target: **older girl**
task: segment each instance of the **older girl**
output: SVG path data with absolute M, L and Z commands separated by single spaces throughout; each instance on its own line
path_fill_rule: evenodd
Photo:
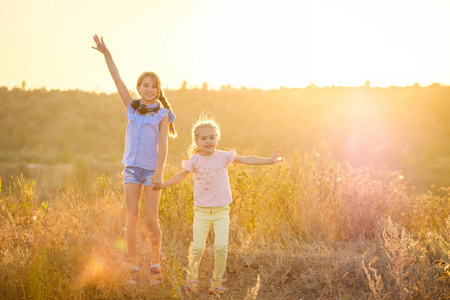
M 167 100 L 164 96 L 158 76 L 152 72 L 145 72 L 138 78 L 136 87 L 141 99 L 134 99 L 121 78 L 112 57 L 103 40 L 94 35 L 94 41 L 97 47 L 92 47 L 104 55 L 108 69 L 114 81 L 121 99 L 127 110 L 126 114 L 128 119 L 125 140 L 125 149 L 123 157 L 124 171 L 123 170 L 124 192 L 127 210 L 126 238 L 127 236 L 129 258 L 133 265 L 132 269 L 134 274 L 131 282 L 136 283 L 139 267 L 137 263 L 137 236 L 139 217 L 139 208 L 142 189 L 144 185 L 146 204 L 146 224 L 150 233 L 151 253 L 151 273 L 153 281 L 160 281 L 162 277 L 161 266 L 161 233 L 158 215 L 160 196 L 160 191 L 152 189 L 152 185 L 163 181 L 163 173 L 168 147 L 168 136 L 176 137 L 176 132 L 173 123 L 175 117 Z

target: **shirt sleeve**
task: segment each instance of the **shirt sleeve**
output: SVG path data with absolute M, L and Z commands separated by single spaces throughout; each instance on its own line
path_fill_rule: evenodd
M 173 112 L 169 112 L 169 123 L 174 123 L 176 116 Z
M 227 166 L 233 163 L 237 155 L 236 151 L 234 150 L 236 149 L 234 149 L 230 150 L 227 154 L 228 154 L 227 165 Z
M 191 159 L 187 161 L 185 160 L 182 161 L 182 165 L 183 169 L 184 169 L 192 173 L 194 172 L 194 165 L 193 156 Z

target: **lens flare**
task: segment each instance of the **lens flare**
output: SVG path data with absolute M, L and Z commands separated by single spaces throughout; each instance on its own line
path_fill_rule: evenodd
M 106 264 L 103 258 L 96 256 L 90 259 L 87 263 L 81 275 L 81 278 L 83 282 L 87 282 L 94 281 L 98 279 L 103 277 L 105 275 L 106 265 Z
M 116 249 L 118 249 L 120 251 L 127 251 L 128 247 L 126 240 L 123 238 L 117 238 L 115 241 L 114 245 Z

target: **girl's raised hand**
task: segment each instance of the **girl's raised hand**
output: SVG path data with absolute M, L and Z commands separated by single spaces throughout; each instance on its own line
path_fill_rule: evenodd
M 283 160 L 282 151 L 279 149 L 277 149 L 274 153 L 271 158 L 271 160 L 274 164 L 280 162 L 284 161 Z
M 96 50 L 97 50 L 102 53 L 104 53 L 107 49 L 106 45 L 103 40 L 103 38 L 102 36 L 100 40 L 96 34 L 92 37 L 94 38 L 94 42 L 96 43 L 96 47 L 91 47 Z

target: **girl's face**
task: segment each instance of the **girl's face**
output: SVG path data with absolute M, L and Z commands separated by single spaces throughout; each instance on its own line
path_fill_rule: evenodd
M 214 154 L 218 141 L 216 132 L 215 128 L 211 127 L 202 127 L 204 128 L 199 128 L 198 131 L 196 142 L 197 146 L 199 147 L 201 151 L 199 154 L 203 156 L 208 156 Z
M 144 78 L 140 86 L 137 88 L 140 96 L 141 96 L 142 102 L 146 104 L 149 104 L 153 102 L 157 99 L 158 95 L 158 86 L 156 82 L 153 78 L 148 76 Z

